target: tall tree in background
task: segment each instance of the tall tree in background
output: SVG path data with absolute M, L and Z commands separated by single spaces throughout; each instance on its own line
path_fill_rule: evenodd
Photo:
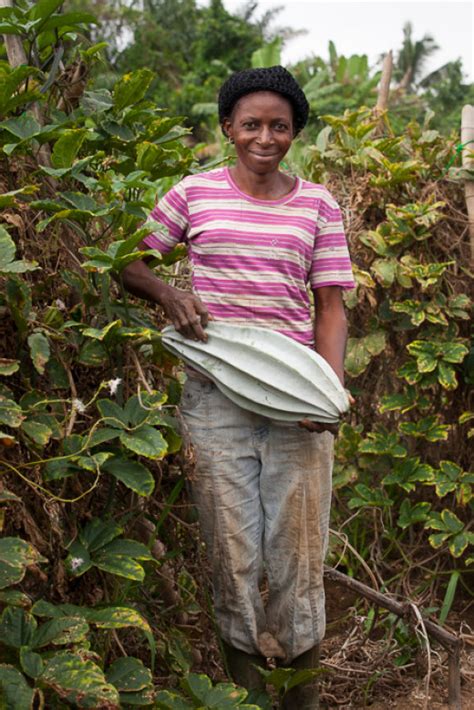
M 426 35 L 421 39 L 416 41 L 412 40 L 413 27 L 411 23 L 407 22 L 403 28 L 404 38 L 402 46 L 397 56 L 395 76 L 400 79 L 399 88 L 403 89 L 409 92 L 413 90 L 413 86 L 416 80 L 420 78 L 426 59 L 439 49 L 433 37 Z

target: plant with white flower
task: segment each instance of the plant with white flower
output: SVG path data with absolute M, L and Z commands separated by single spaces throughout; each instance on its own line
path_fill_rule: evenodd
M 84 559 L 80 557 L 72 557 L 70 561 L 70 567 L 72 571 L 74 571 L 78 569 L 83 563 L 84 565 Z
M 111 395 L 115 395 L 117 391 L 120 384 L 121 384 L 122 380 L 121 378 L 113 378 L 108 381 L 107 384 L 108 387 Z
M 75 397 L 72 401 L 72 406 L 74 410 L 75 410 L 79 413 L 84 413 L 86 410 L 86 406 L 80 399 L 76 398 Z

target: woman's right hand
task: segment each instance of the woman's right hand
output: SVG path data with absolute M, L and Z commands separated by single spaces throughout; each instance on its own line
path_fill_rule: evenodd
M 167 316 L 172 322 L 177 331 L 187 338 L 195 340 L 207 341 L 207 335 L 204 330 L 208 324 L 209 318 L 209 314 L 207 309 L 200 299 L 194 295 L 171 286 L 167 286 L 166 290 L 161 295 L 160 302 Z

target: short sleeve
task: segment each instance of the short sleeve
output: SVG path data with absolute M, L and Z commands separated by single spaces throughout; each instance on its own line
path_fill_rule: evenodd
M 155 221 L 167 229 L 155 233 L 149 234 L 144 240 L 147 246 L 162 253 L 166 253 L 170 251 L 179 243 L 185 241 L 189 225 L 189 215 L 185 189 L 182 180 L 161 198 L 149 215 L 149 221 Z
M 344 230 L 341 212 L 337 202 L 327 190 L 319 201 L 318 213 L 312 262 L 309 277 L 309 282 L 312 289 L 333 285 L 338 285 L 345 289 L 355 288 L 355 285 L 348 246 Z

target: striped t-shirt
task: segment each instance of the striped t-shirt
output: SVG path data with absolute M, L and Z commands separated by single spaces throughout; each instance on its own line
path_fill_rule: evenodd
M 313 333 L 308 288 L 336 285 L 346 289 L 354 286 L 351 265 L 339 207 L 325 187 L 297 178 L 291 192 L 277 200 L 256 199 L 242 192 L 234 182 L 228 168 L 220 168 L 185 178 L 168 192 L 152 210 L 150 217 L 166 227 L 167 233 L 150 234 L 145 240 L 147 245 L 165 254 L 180 242 L 186 242 L 192 266 L 193 291 L 203 302 L 214 319 L 245 325 L 251 324 L 276 330 L 306 345 L 313 345 Z

